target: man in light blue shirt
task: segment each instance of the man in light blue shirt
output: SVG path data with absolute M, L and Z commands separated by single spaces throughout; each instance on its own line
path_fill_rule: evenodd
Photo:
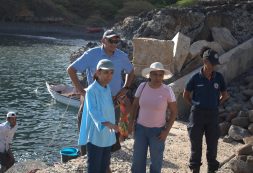
M 68 67 L 67 71 L 74 85 L 79 93 L 83 96 L 85 96 L 85 91 L 78 78 L 77 73 L 81 73 L 85 72 L 87 76 L 87 81 L 89 86 L 93 81 L 93 77 L 96 70 L 97 63 L 102 59 L 107 59 L 112 61 L 114 66 L 114 72 L 113 77 L 109 85 L 111 89 L 112 95 L 114 97 L 118 95 L 125 95 L 127 92 L 134 78 L 134 73 L 133 66 L 128 58 L 127 54 L 116 48 L 120 40 L 120 36 L 112 30 L 107 30 L 104 34 L 101 40 L 102 45 L 98 47 L 93 48 L 87 51 L 79 58 Z M 80 130 L 80 125 L 82 113 L 82 108 L 83 104 L 82 103 L 79 109 L 78 118 L 78 127 Z M 123 70 L 126 74 L 125 78 L 125 82 L 124 84 L 121 75 Z M 116 122 L 118 122 L 119 116 L 119 110 L 115 110 L 116 114 Z M 82 155 L 86 154 L 84 146 L 82 147 L 81 152 Z
M 111 88 L 112 96 L 116 96 L 120 91 L 121 93 L 124 89 L 128 89 L 133 79 L 134 75 L 133 66 L 129 60 L 127 54 L 117 48 L 117 44 L 118 44 L 120 40 L 120 36 L 112 30 L 107 30 L 104 34 L 102 40 L 102 46 L 96 47 L 84 52 L 84 54 L 69 66 L 67 70 L 73 83 L 77 90 L 81 95 L 85 95 L 85 91 L 83 87 L 80 83 L 78 79 L 77 72 L 81 73 L 85 72 L 87 76 L 87 81 L 89 86 L 93 81 L 93 77 L 96 70 L 96 66 L 99 60 L 103 59 L 107 59 L 112 61 L 115 67 L 114 72 L 113 78 L 109 85 Z M 122 77 L 121 75 L 122 71 L 127 73 L 125 78 L 125 84 L 123 85 Z

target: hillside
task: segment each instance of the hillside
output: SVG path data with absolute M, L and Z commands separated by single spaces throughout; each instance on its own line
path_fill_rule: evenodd
M 47 23 L 54 24 L 52 23 L 74 25 L 100 26 L 112 26 L 116 22 L 124 19 L 125 17 L 138 15 L 138 14 L 147 12 L 153 9 L 158 9 L 170 6 L 177 7 L 187 6 L 191 6 L 197 4 L 203 5 L 216 3 L 220 4 L 240 2 L 240 0 L 18 0 L 20 1 L 12 0 L 0 0 L 0 22 L 14 22 L 37 23 Z
M 170 4 L 170 2 L 166 3 L 160 0 L 156 1 L 152 0 L 138 1 L 112 0 L 46 0 L 18 0 L 20 1 L 12 0 L 0 0 L 0 21 L 5 22 L 22 22 L 51 23 L 74 24 L 84 24 L 94 26 L 103 26 L 111 24 L 117 20 L 122 19 L 129 15 L 135 15 L 141 12 L 150 10 L 155 8 L 164 6 Z

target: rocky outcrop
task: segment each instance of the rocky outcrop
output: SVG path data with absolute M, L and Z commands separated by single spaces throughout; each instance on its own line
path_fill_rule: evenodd
M 216 35 L 211 34 L 212 27 L 221 27 L 226 28 L 230 30 L 236 40 L 241 43 L 247 40 L 253 36 L 253 1 L 216 1 L 213 3 L 209 1 L 208 3 L 201 3 L 196 6 L 189 8 L 164 8 L 159 10 L 155 10 L 132 17 L 125 18 L 125 19 L 114 26 L 114 28 L 121 32 L 123 36 L 127 39 L 131 39 L 134 37 L 147 37 L 159 39 L 164 40 L 171 40 L 179 32 L 191 38 L 191 41 L 202 40 L 213 41 Z

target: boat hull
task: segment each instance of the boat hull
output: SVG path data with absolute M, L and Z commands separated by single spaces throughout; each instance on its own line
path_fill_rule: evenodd
M 61 86 L 65 86 L 65 88 L 61 90 L 60 89 L 56 91 L 56 89 L 55 91 L 56 85 L 51 85 L 46 82 L 47 89 L 50 94 L 56 101 L 69 106 L 78 108 L 80 106 L 80 102 L 79 98 L 75 95 L 74 97 L 74 95 L 70 96 L 72 95 L 61 94 L 61 92 L 65 91 L 69 91 L 74 90 L 74 87 L 69 86 L 65 85 L 61 85 Z

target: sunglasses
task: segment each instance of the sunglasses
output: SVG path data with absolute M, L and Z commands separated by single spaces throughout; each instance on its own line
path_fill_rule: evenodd
M 117 44 L 121 41 L 118 39 L 114 40 L 110 38 L 107 39 L 110 44 Z

